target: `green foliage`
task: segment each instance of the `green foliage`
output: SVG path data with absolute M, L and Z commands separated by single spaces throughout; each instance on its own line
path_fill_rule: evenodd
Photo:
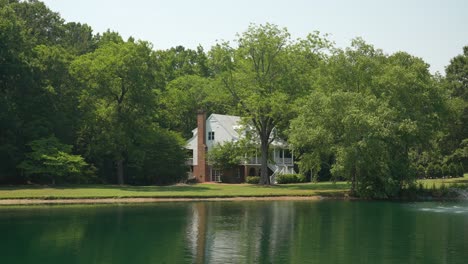
M 415 180 L 409 153 L 414 149 L 423 149 L 434 137 L 447 108 L 445 93 L 434 82 L 428 70 L 428 65 L 418 58 L 399 52 L 389 56 L 367 44 L 362 39 L 353 40 L 352 47 L 345 50 L 336 50 L 329 60 L 316 84 L 317 90 L 297 102 L 299 116 L 292 121 L 290 129 L 290 142 L 301 156 L 309 158 L 301 161 L 300 166 L 311 168 L 322 166 L 320 156 L 332 155 L 336 158 L 330 169 L 334 176 L 344 177 L 351 181 L 354 194 L 364 197 L 374 197 L 383 198 L 397 196 L 404 185 Z
M 464 46 L 462 54 L 461 54 L 451 59 L 450 63 L 446 68 L 446 78 L 441 81 L 441 83 L 450 93 L 450 97 L 449 101 L 454 113 L 446 122 L 446 126 L 436 146 L 438 152 L 440 152 L 444 159 L 450 162 L 459 163 L 461 162 L 464 166 L 468 166 L 468 88 L 468 46 Z
M 221 170 L 228 170 L 234 168 L 240 164 L 245 153 L 242 149 L 240 144 L 237 142 L 226 142 L 224 143 L 215 145 L 208 153 L 208 163 L 216 169 Z
M 457 176 L 459 177 L 463 177 L 464 175 L 464 167 L 462 163 L 459 163 L 457 172 Z
M 278 184 L 283 184 L 298 183 L 302 183 L 306 182 L 306 179 L 304 175 L 300 174 L 280 174 L 276 176 L 276 180 Z
M 137 145 L 133 146 L 128 157 L 127 168 L 128 166 L 129 183 L 139 185 L 164 185 L 177 183 L 186 181 L 187 175 L 187 168 L 185 165 L 186 158 L 184 149 L 185 141 L 180 135 L 174 132 L 159 128 L 149 128 L 152 130 L 144 132 L 144 138 L 140 138 L 137 142 Z
M 30 176 L 32 180 L 37 179 L 35 176 L 50 177 L 53 184 L 57 180 L 79 181 L 79 178 L 85 176 L 85 170 L 88 165 L 81 156 L 71 154 L 72 146 L 60 143 L 56 137 L 50 137 L 32 141 L 29 145 L 32 151 L 27 154 L 26 158 L 18 167 L 24 171 L 24 173 Z
M 260 177 L 258 176 L 247 176 L 246 179 L 246 183 L 251 184 L 259 184 L 260 182 Z
M 443 174 L 442 172 L 442 168 L 439 164 L 435 164 L 434 167 L 434 175 L 432 175 L 436 178 L 442 178 Z
M 194 75 L 184 75 L 168 83 L 165 90 L 161 95 L 160 103 L 161 107 L 160 121 L 161 125 L 172 130 L 179 131 L 187 138 L 192 137 L 192 129 L 197 126 L 196 119 L 196 114 L 198 110 L 203 110 L 209 113 L 221 113 L 226 111 L 224 105 L 229 100 L 225 97 L 214 91 L 213 82 L 209 79 Z
M 420 180 L 421 179 L 426 177 L 426 172 L 423 166 L 420 164 L 417 168 L 417 176 Z
M 106 156 L 113 160 L 117 168 L 116 174 L 118 184 L 124 184 L 124 163 L 133 159 L 134 150 L 137 144 L 136 139 L 144 139 L 146 131 L 152 133 L 152 120 L 155 114 L 156 92 L 152 89 L 157 81 L 151 57 L 152 52 L 148 43 L 142 42 L 135 43 L 131 42 L 123 43 L 108 42 L 92 52 L 79 57 L 71 64 L 71 73 L 76 78 L 86 87 L 80 96 L 80 106 L 86 113 L 80 135 L 86 150 L 94 160 Z
M 448 168 L 447 164 L 443 164 L 441 168 L 442 172 L 442 176 L 445 177 L 446 177 L 450 176 L 449 167 Z
M 448 170 L 449 168 L 449 176 L 453 177 L 457 177 L 458 176 L 457 173 L 457 167 L 454 163 L 450 163 Z
M 267 171 L 267 159 L 270 143 L 275 136 L 273 132 L 275 128 L 279 130 L 286 128 L 295 110 L 284 103 L 291 102 L 302 96 L 311 87 L 308 78 L 312 71 L 316 69 L 321 57 L 320 49 L 325 48 L 328 41 L 323 41 L 318 35 L 309 36 L 306 40 L 292 41 L 289 32 L 285 29 L 268 23 L 263 25 L 250 25 L 248 29 L 239 35 L 237 41 L 239 45 L 235 48 L 226 43 L 216 44 L 209 53 L 216 78 L 222 88 L 222 93 L 227 93 L 234 102 L 235 111 L 248 120 L 253 126 L 258 136 L 261 153 L 261 184 L 269 184 L 269 179 Z
M 468 104 L 467 81 L 468 47 L 464 47 L 462 53 L 452 59 L 444 77 L 431 75 L 425 62 L 402 51 L 388 55 L 359 39 L 353 40 L 350 48 L 337 49 L 316 31 L 303 39 L 293 40 L 287 30 L 271 24 L 252 25 L 238 37 L 236 46 L 221 42 L 206 54 L 200 46 L 194 51 L 181 46 L 154 52 L 151 44 L 130 38 L 126 41 L 116 32 L 109 31 L 94 35 L 89 25 L 65 21 L 41 2 L 11 0 L 0 3 L 0 161 L 0 183 L 26 183 L 22 170 L 34 181 L 53 175 L 59 181 L 88 181 L 96 171 L 100 182 L 125 182 L 136 184 L 166 184 L 182 181 L 185 177 L 183 142 L 179 134 L 189 138 L 196 123 L 195 112 L 200 109 L 210 112 L 229 113 L 243 116 L 257 136 L 249 138 L 262 148 L 262 185 L 268 182 L 266 163 L 271 141 L 278 136 L 293 144 L 302 173 L 329 175 L 334 179 L 343 178 L 352 182 L 353 193 L 365 197 L 384 197 L 397 196 L 400 190 L 424 174 L 420 164 L 427 165 L 425 177 L 437 177 L 434 163 L 444 163 L 442 175 L 463 175 L 463 168 L 468 166 L 468 142 L 467 136 Z M 39 156 L 33 155 L 28 144 L 45 140 L 52 134 L 60 144 L 56 151 Z M 230 166 L 237 163 L 242 155 L 232 150 L 218 153 L 214 163 Z M 63 146 L 71 146 L 93 165 L 81 167 L 81 160 L 68 149 L 63 151 Z
M 426 177 L 430 178 L 434 178 L 436 173 L 435 172 L 435 168 L 433 163 L 432 163 L 428 164 L 428 165 L 426 169 Z

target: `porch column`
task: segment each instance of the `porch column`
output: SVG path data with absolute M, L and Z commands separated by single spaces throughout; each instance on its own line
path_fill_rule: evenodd
M 258 164 L 258 157 L 257 153 L 257 149 L 256 147 L 255 154 L 255 164 Z

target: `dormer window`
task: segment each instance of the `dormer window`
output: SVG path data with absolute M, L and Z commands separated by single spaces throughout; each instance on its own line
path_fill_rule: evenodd
M 208 140 L 214 140 L 215 138 L 215 132 L 214 131 L 210 131 L 209 133 L 208 131 Z

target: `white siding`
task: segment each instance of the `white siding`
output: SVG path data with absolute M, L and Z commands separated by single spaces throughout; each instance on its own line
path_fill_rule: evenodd
M 193 165 L 198 165 L 198 159 L 197 161 L 198 156 L 197 149 L 198 144 L 197 137 L 197 129 L 194 129 L 193 132 L 193 136 L 188 142 L 186 146 L 187 149 L 191 149 L 193 154 L 192 153 L 193 161 Z
M 208 119 L 206 125 L 206 139 L 208 150 L 212 149 L 216 144 L 223 144 L 224 142 L 236 140 L 238 138 L 230 134 L 229 131 L 224 127 L 227 125 L 232 125 L 230 124 L 221 124 L 219 120 L 213 115 L 211 115 Z M 208 132 L 214 132 L 214 140 L 208 140 Z

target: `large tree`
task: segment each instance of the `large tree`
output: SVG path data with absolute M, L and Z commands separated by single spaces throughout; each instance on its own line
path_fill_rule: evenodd
M 93 52 L 82 56 L 73 62 L 71 69 L 72 74 L 81 81 L 85 88 L 80 97 L 80 106 L 86 114 L 81 127 L 81 138 L 91 157 L 97 157 L 101 155 L 110 156 L 114 161 L 116 167 L 117 181 L 120 185 L 124 183 L 124 162 L 131 160 L 132 153 L 135 149 L 136 139 L 143 137 L 142 133 L 146 132 L 154 117 L 156 92 L 152 89 L 158 81 L 155 77 L 151 48 L 147 42 L 127 42 L 117 43 L 110 41 L 101 46 Z
M 468 46 L 463 47 L 463 53 L 453 58 L 446 69 L 446 76 L 445 83 L 451 94 L 454 107 L 458 110 L 458 116 L 448 124 L 448 128 L 449 128 L 445 137 L 441 142 L 441 150 L 444 155 L 447 155 L 447 162 L 462 162 L 465 170 L 465 172 L 468 168 Z
M 0 5 L 0 124 L 0 157 L 4 161 L 0 167 L 0 181 L 4 178 L 10 178 L 8 181 L 25 179 L 21 177 L 15 177 L 19 172 L 15 168 L 23 158 L 29 142 L 54 135 L 62 142 L 69 144 L 74 142 L 76 123 L 79 117 L 77 109 L 77 90 L 68 73 L 68 67 L 74 55 L 60 41 L 68 37 L 65 31 L 60 30 L 63 26 L 63 21 L 59 16 L 37 1 L 2 1 Z
M 409 153 L 425 149 L 437 133 L 448 111 L 446 94 L 434 80 L 428 70 L 428 65 L 420 59 L 401 52 L 388 56 L 357 38 L 353 43 L 352 47 L 345 50 L 337 50 L 322 71 L 323 75 L 317 85 L 318 89 L 299 103 L 299 117 L 294 120 L 291 127 L 291 141 L 296 149 L 304 153 L 300 164 L 303 168 L 317 170 L 321 165 L 323 155 L 332 155 L 334 162 L 331 167 L 332 174 L 336 177 L 345 177 L 352 182 L 353 190 L 357 195 L 369 197 L 387 197 L 397 195 L 404 185 L 415 180 Z
M 223 88 L 234 99 L 235 111 L 244 117 L 248 123 L 252 125 L 259 137 L 261 153 L 261 184 L 269 184 L 270 180 L 268 176 L 268 153 L 271 142 L 275 139 L 274 128 L 282 127 L 289 121 L 292 111 L 290 104 L 307 90 L 310 83 L 304 75 L 310 74 L 312 69 L 320 59 L 319 50 L 330 43 L 319 38 L 317 34 L 311 35 L 306 39 L 301 41 L 292 41 L 288 31 L 270 23 L 263 25 L 252 25 L 244 32 L 237 37 L 238 47 L 231 47 L 228 43 L 218 44 L 211 50 L 210 55 L 215 73 Z

